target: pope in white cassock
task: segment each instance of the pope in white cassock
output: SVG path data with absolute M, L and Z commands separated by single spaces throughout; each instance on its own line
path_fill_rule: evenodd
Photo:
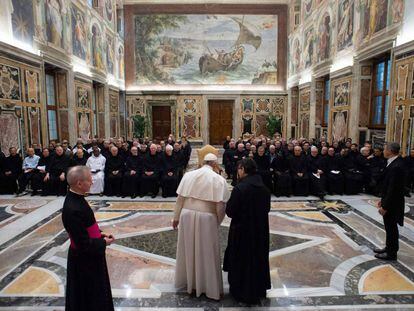
M 211 299 L 219 300 L 223 290 L 219 235 L 219 227 L 225 215 L 225 203 L 230 196 L 226 180 L 214 170 L 218 170 L 217 158 L 214 154 L 210 153 L 204 157 L 204 164 L 201 168 L 185 174 L 177 190 L 178 195 L 175 210 L 173 225 L 174 229 L 179 228 L 176 260 L 175 283 L 176 288 L 186 288 L 190 295 L 195 289 L 197 298 L 204 293 Z
M 100 154 L 100 149 L 96 146 L 92 146 L 92 156 L 89 157 L 87 161 L 86 166 L 90 168 L 92 177 L 92 184 L 89 193 L 92 194 L 99 194 L 103 193 L 104 189 L 104 180 L 105 174 L 104 174 L 106 159 L 103 155 Z

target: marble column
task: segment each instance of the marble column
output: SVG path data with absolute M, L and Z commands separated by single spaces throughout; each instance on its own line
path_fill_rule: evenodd
M 361 74 L 360 76 L 361 70 L 361 66 L 359 62 L 355 62 L 352 71 L 353 75 L 352 76 L 352 87 L 350 97 L 349 119 L 348 130 L 348 137 L 352 139 L 353 142 L 357 142 L 359 137 L 359 122 L 360 102 Z
M 75 79 L 75 75 L 73 70 L 68 70 L 67 73 L 67 85 L 68 107 L 68 118 L 69 138 L 70 144 L 73 145 L 76 143 L 77 137 L 77 127 L 76 100 Z
M 309 139 L 315 138 L 315 134 L 316 110 L 316 81 L 315 77 L 312 77 L 311 84 L 310 93 L 310 97 L 309 126 Z
M 109 88 L 108 84 L 104 84 L 103 89 L 104 87 L 104 112 L 105 132 L 105 137 L 110 137 L 111 130 L 110 125 L 110 120 L 111 116 L 110 111 L 109 90 Z
M 287 121 L 285 138 L 288 139 L 292 138 L 291 137 L 291 132 L 292 125 L 291 121 L 292 107 L 292 92 L 290 87 L 288 90 L 287 110 Z

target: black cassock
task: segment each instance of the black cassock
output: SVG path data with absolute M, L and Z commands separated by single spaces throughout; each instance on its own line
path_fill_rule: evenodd
M 176 192 L 178 185 L 180 164 L 173 155 L 169 156 L 166 154 L 164 154 L 162 160 L 162 172 L 161 176 L 162 194 L 163 197 L 167 197 L 176 196 Z M 173 173 L 170 177 L 168 173 Z
M 359 170 L 355 162 L 357 156 L 351 155 L 346 155 L 348 156 L 343 156 L 342 160 L 343 164 L 343 169 L 345 181 L 344 188 L 344 193 L 348 195 L 354 195 L 362 192 L 362 189 L 364 181 L 364 177 L 363 172 Z
M 254 155 L 254 159 L 257 165 L 257 172 L 262 178 L 263 182 L 270 192 L 274 191 L 273 190 L 272 179 L 272 173 L 270 170 L 270 156 L 266 154 L 262 155 L 264 156 L 259 156 L 257 153 Z
M 63 224 L 70 238 L 71 242 L 68 253 L 67 268 L 66 305 L 66 311 L 101 311 L 114 310 L 109 277 L 105 255 L 106 245 L 105 241 L 102 237 L 93 212 L 89 205 L 83 196 L 69 191 L 64 202 L 62 213 L 62 218 Z
M 140 187 L 141 177 L 143 166 L 143 161 L 142 156 L 138 155 L 137 156 L 131 155 L 127 159 L 125 165 L 125 173 L 123 178 L 122 187 L 122 196 L 129 196 L 134 197 L 139 195 Z M 135 171 L 135 174 L 131 175 L 131 171 Z
M 329 155 L 324 158 L 326 171 L 325 173 L 327 178 L 327 189 L 330 194 L 338 194 L 342 195 L 344 190 L 344 177 L 342 171 L 341 158 L 337 155 L 330 156 Z
M 158 195 L 159 189 L 160 173 L 161 163 L 160 156 L 156 154 L 157 155 L 152 155 L 149 153 L 144 157 L 143 164 L 143 173 L 141 179 L 141 194 L 142 196 L 146 195 L 150 193 L 154 196 Z M 151 176 L 146 175 L 145 172 L 154 172 Z
M 289 161 L 289 165 L 290 171 L 292 178 L 292 182 L 293 194 L 297 196 L 307 196 L 309 193 L 309 181 L 307 165 L 306 160 L 306 156 L 302 155 L 298 156 L 294 156 L 290 157 Z M 298 173 L 302 173 L 303 175 L 299 177 Z
M 40 167 L 44 166 L 45 168 L 45 172 L 41 172 L 36 168 L 32 179 L 32 183 L 31 186 L 34 193 L 37 193 L 38 190 L 42 190 L 42 194 L 47 192 L 47 185 L 44 181 L 45 176 L 51 161 L 51 156 L 45 157 L 41 156 L 38 163 L 38 167 Z
M 226 171 L 227 178 L 232 178 L 232 175 L 234 170 L 233 166 L 234 164 L 231 160 L 234 154 L 236 149 L 234 148 L 226 148 L 223 154 L 223 161 L 222 163 L 225 168 L 225 173 Z
M 261 298 L 266 297 L 266 290 L 271 288 L 269 261 L 269 229 L 268 214 L 270 210 L 270 193 L 262 181 L 260 175 L 256 174 L 244 178 L 235 186 L 226 207 L 226 214 L 232 218 L 229 231 L 228 241 L 228 245 L 225 252 L 223 269 L 228 272 L 228 279 L 230 286 L 230 292 L 237 300 L 249 303 L 256 303 Z
M 237 148 L 232 155 L 231 160 L 230 158 L 232 169 L 233 169 L 232 174 L 232 184 L 234 187 L 237 183 L 237 163 L 248 156 L 248 154 L 245 150 L 241 151 L 240 152 Z
M 414 189 L 414 157 L 411 157 L 409 154 L 405 159 L 404 157 L 404 162 L 405 162 L 408 174 L 407 175 L 407 180 L 406 184 L 409 191 L 413 191 Z
M 14 156 L 9 155 L 9 156 L 2 159 L 2 163 L 0 169 L 0 194 L 14 194 L 17 190 L 17 180 L 22 171 L 22 159 L 18 153 Z M 12 173 L 9 175 L 4 174 L 9 171 Z
M 324 162 L 323 158 L 319 155 L 314 156 L 310 155 L 307 158 L 310 192 L 314 195 L 320 197 L 326 194 L 325 188 L 326 190 L 326 180 Z M 317 176 L 318 169 L 324 172 L 319 175 L 319 179 Z
M 292 191 L 292 183 L 287 159 L 279 152 L 276 157 L 271 161 L 271 167 L 273 170 L 274 192 L 277 197 L 282 196 L 290 196 Z
M 387 163 L 386 159 L 382 156 L 375 156 L 369 160 L 370 181 L 368 186 L 366 190 L 367 190 L 368 193 L 378 196 L 381 194 L 382 188 L 382 176 Z
M 49 166 L 47 169 L 50 178 L 47 184 L 47 189 L 46 193 L 49 194 L 62 195 L 66 195 L 67 189 L 66 175 L 70 164 L 70 158 L 63 153 L 61 156 L 55 154 L 52 158 Z M 65 173 L 65 178 L 62 182 L 59 177 L 63 173 Z
M 112 156 L 112 153 L 106 161 L 105 168 L 105 182 L 104 189 L 105 187 L 104 193 L 109 196 L 121 196 L 121 187 L 122 181 L 125 165 L 124 159 L 120 155 Z M 118 173 L 114 174 L 115 171 L 118 171 Z
M 71 160 L 70 165 L 71 167 L 76 166 L 85 166 L 87 162 L 87 156 L 85 155 L 81 158 L 80 158 L 75 154 Z

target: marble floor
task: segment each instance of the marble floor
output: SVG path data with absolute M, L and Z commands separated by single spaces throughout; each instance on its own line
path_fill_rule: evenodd
M 399 261 L 387 262 L 376 259 L 370 249 L 384 245 L 385 233 L 381 218 L 376 209 L 377 197 L 361 196 L 329 196 L 324 202 L 313 197 L 291 198 L 272 198 L 272 209 L 269 216 L 270 230 L 270 261 L 272 288 L 260 305 L 250 308 L 256 310 L 414 310 L 414 199 L 407 199 L 405 225 L 401 230 Z M 172 211 L 174 207 L 174 199 L 146 198 L 135 200 L 92 196 L 88 198 L 102 229 L 115 235 L 117 241 L 107 249 L 107 259 L 116 310 L 243 310 L 249 307 L 234 301 L 228 293 L 228 285 L 225 281 L 225 296 L 219 303 L 203 297 L 196 298 L 174 288 L 173 284 L 177 233 L 171 229 Z M 63 198 L 49 197 L 28 197 L 0 196 L 0 310 L 63 310 L 65 286 L 68 239 L 61 222 L 61 211 Z M 224 251 L 230 219 L 225 219 L 220 229 L 221 245 Z

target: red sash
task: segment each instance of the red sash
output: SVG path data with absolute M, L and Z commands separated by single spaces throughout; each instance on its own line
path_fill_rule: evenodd
M 99 227 L 97 223 L 95 222 L 94 224 L 89 227 L 86 228 L 87 232 L 88 232 L 89 238 L 95 239 L 97 238 L 101 238 L 101 232 Z M 76 249 L 76 246 L 72 238 L 69 233 L 70 242 L 71 240 L 70 246 L 71 248 Z

